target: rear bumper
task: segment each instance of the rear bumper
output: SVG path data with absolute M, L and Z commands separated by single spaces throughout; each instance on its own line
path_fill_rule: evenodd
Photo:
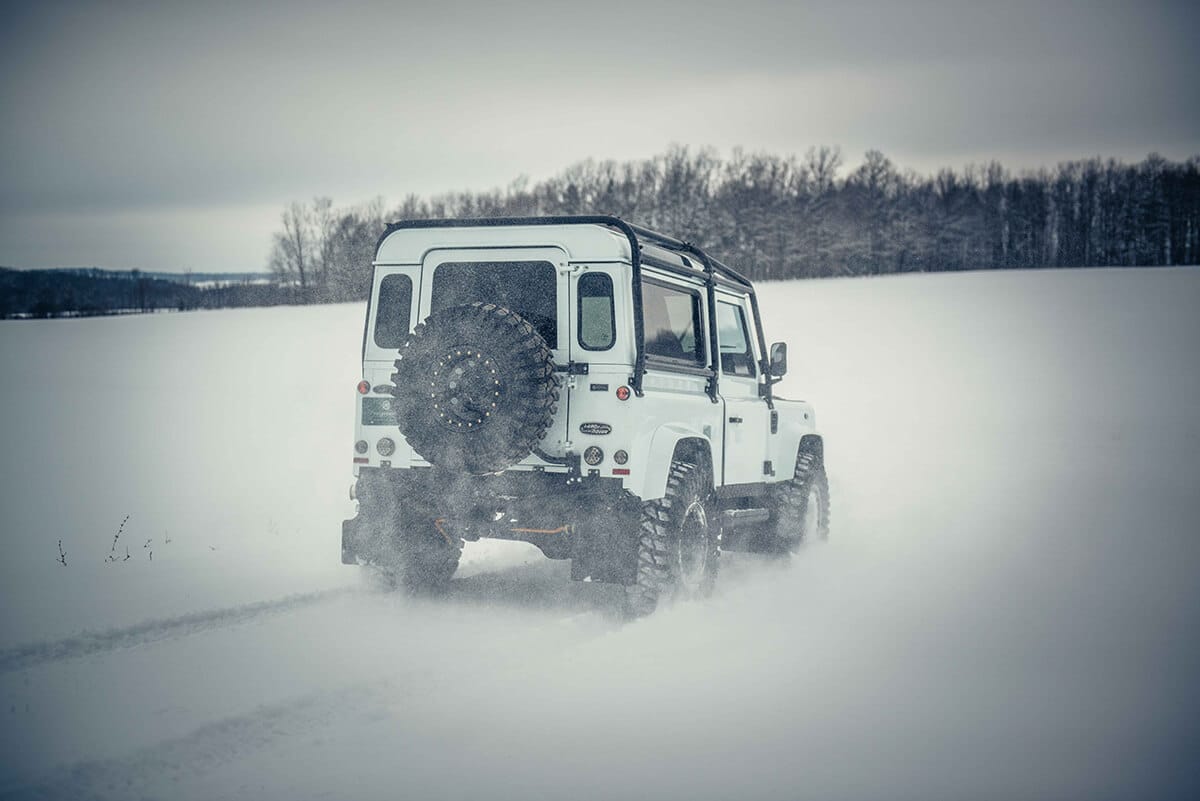
M 572 574 L 594 580 L 629 584 L 634 580 L 641 502 L 621 490 L 620 480 L 596 477 L 572 480 L 569 475 L 534 472 L 510 473 L 495 476 L 461 477 L 450 485 L 428 470 L 378 470 L 363 467 L 354 492 L 359 505 L 357 516 L 342 522 L 341 552 L 343 565 L 373 563 L 390 558 L 396 528 L 404 511 L 434 522 L 441 536 L 470 540 L 493 538 L 530 542 L 550 558 L 577 560 Z

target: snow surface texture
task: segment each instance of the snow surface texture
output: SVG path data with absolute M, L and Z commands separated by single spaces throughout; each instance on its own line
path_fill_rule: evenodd
M 834 506 L 833 541 L 783 565 L 730 554 L 717 597 L 622 625 L 612 586 L 570 584 L 566 567 L 517 544 L 473 544 L 448 599 L 431 603 L 383 593 L 338 561 L 339 521 L 349 513 L 352 407 L 362 325 L 361 306 L 245 310 L 113 319 L 0 323 L 3 557 L 0 561 L 0 796 L 60 798 L 789 798 L 1198 798 L 1200 738 L 1200 498 L 1195 455 L 1200 451 L 1200 271 L 1164 269 L 913 276 L 763 285 L 761 292 L 768 338 L 790 342 L 792 371 L 781 394 L 813 400 L 826 443 Z

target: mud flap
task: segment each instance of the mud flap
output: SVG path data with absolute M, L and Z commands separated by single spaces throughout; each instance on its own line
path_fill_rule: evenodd
M 571 578 L 576 581 L 586 580 L 630 586 L 636 579 L 637 560 L 636 537 L 638 530 L 637 520 L 627 510 L 625 515 L 611 514 L 577 527 L 572 558 Z
M 352 519 L 343 521 L 342 526 L 341 551 L 341 560 L 343 565 L 358 565 L 358 554 L 356 546 L 358 541 L 359 516 Z

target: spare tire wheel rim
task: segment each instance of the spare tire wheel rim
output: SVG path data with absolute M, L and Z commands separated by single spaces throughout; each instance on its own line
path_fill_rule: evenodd
M 429 393 L 440 423 L 451 430 L 477 429 L 488 422 L 504 397 L 504 386 L 499 365 L 489 355 L 471 348 L 456 347 L 449 350 L 440 357 L 432 370 Z

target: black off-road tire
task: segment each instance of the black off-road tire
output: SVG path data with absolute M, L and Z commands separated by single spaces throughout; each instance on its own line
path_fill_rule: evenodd
M 675 460 L 671 466 L 665 495 L 662 499 L 644 502 L 642 506 L 637 551 L 637 566 L 635 582 L 625 588 L 626 613 L 633 618 L 651 615 L 662 601 L 706 597 L 712 593 L 719 572 L 720 556 L 719 526 L 712 505 L 712 487 L 704 472 L 691 463 Z
M 557 408 L 558 385 L 551 351 L 543 337 L 520 315 L 503 307 L 478 302 L 439 310 L 417 326 L 400 349 L 392 378 L 398 428 L 417 453 L 436 466 L 478 475 L 502 471 L 529 455 L 548 431 Z
M 803 545 L 828 540 L 830 521 L 830 497 L 827 477 L 823 462 L 819 455 L 802 449 L 798 456 L 793 478 L 776 486 L 773 491 L 772 506 L 772 523 L 767 551 L 779 555 L 795 554 Z
M 388 586 L 400 588 L 414 594 L 435 593 L 445 589 L 458 566 L 463 544 L 462 539 L 447 533 L 433 513 L 398 495 L 393 488 L 360 482 L 358 492 L 359 514 L 363 519 L 363 530 L 367 539 L 364 549 L 371 556 L 369 566 L 375 570 Z

